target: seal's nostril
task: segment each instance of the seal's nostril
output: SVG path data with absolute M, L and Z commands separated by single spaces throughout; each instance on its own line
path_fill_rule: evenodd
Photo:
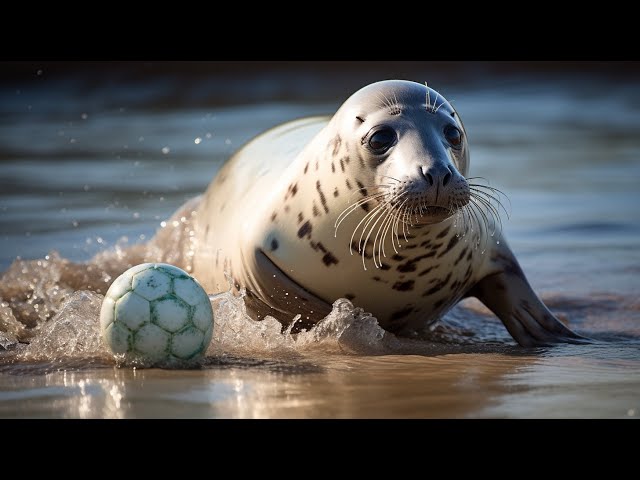
M 428 168 L 424 166 L 419 168 L 419 170 L 421 174 L 426 181 L 432 186 L 434 185 L 434 181 L 433 176 L 429 173 L 428 172 Z
M 452 174 L 449 170 L 444 176 L 442 181 L 442 185 L 445 186 L 449 183 L 452 178 Z
M 429 172 L 428 174 L 427 172 L 426 177 L 430 185 L 432 186 L 434 185 L 434 181 L 432 176 Z

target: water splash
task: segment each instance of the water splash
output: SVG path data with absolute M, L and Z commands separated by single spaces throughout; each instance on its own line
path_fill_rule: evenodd
M 0 359 L 2 363 L 43 362 L 56 368 L 119 365 L 131 366 L 112 356 L 103 343 L 100 335 L 99 314 L 103 296 L 113 279 L 132 265 L 149 261 L 170 261 L 183 267 L 190 257 L 174 250 L 169 254 L 158 249 L 151 242 L 144 245 L 134 245 L 127 248 L 121 244 L 101 253 L 86 263 L 74 263 L 52 252 L 43 260 L 16 260 L 0 278 L 0 347 L 6 351 Z M 211 295 L 215 321 L 213 339 L 206 353 L 207 357 L 237 356 L 255 358 L 295 358 L 315 353 L 372 355 L 408 353 L 431 353 L 439 349 L 433 342 L 446 342 L 449 346 L 469 343 L 469 335 L 458 335 L 454 329 L 443 335 L 446 325 L 420 334 L 411 339 L 399 338 L 381 328 L 376 318 L 345 299 L 336 299 L 330 314 L 309 330 L 295 333 L 270 316 L 258 322 L 247 315 L 243 294 L 236 296 L 229 292 Z M 180 222 L 177 226 L 165 227 L 160 234 L 181 240 L 189 224 Z

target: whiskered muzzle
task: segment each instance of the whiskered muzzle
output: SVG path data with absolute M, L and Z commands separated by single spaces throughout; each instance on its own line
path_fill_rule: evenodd
M 429 203 L 431 199 L 425 191 L 417 189 L 412 183 L 386 176 L 387 182 L 362 188 L 358 191 L 363 197 L 354 201 L 340 213 L 335 222 L 335 238 L 341 225 L 351 214 L 365 212 L 353 229 L 349 241 L 350 254 L 357 252 L 361 257 L 364 270 L 367 270 L 366 260 L 372 258 L 375 268 L 383 267 L 382 259 L 387 257 L 387 248 L 389 244 L 396 255 L 403 242 L 408 243 L 411 227 L 439 223 L 455 215 L 456 219 L 454 223 L 458 235 L 463 237 L 475 231 L 484 230 L 489 235 L 478 235 L 476 249 L 480 247 L 480 238 L 493 237 L 502 227 L 500 212 L 509 215 L 501 200 L 501 196 L 508 199 L 504 193 L 493 187 L 479 183 L 469 183 L 470 180 L 485 180 L 480 177 L 465 179 L 440 198 L 440 204 Z

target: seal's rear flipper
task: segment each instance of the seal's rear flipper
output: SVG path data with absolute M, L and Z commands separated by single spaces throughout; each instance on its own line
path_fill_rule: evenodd
M 490 275 L 478 282 L 467 295 L 476 297 L 498 316 L 514 339 L 523 347 L 533 347 L 549 345 L 555 343 L 589 343 L 588 339 L 574 333 L 560 322 L 543 303 L 531 288 L 516 260 L 511 258 L 507 268 L 501 272 Z

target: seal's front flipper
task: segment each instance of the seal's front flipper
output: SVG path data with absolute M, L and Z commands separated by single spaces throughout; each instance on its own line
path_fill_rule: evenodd
M 481 301 L 498 316 L 514 339 L 522 346 L 529 347 L 543 346 L 555 343 L 589 343 L 587 339 L 576 334 L 566 327 L 554 316 L 533 291 L 518 264 L 516 259 L 512 257 L 504 265 L 504 270 L 486 277 L 477 283 L 468 295 L 477 297 Z

